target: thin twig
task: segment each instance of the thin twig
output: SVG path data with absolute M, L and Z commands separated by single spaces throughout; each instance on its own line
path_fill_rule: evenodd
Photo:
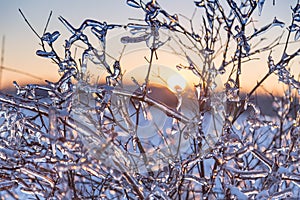
M 39 35 L 31 25 L 21 10 L 20 8 L 19 11 L 21 14 L 23 18 L 27 24 L 34 33 L 40 40 L 41 38 Z

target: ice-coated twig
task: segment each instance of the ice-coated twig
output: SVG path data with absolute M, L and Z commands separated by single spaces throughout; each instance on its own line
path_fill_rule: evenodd
M 52 179 L 44 175 L 39 173 L 39 172 L 34 171 L 33 169 L 29 169 L 24 167 L 24 168 L 19 169 L 20 171 L 21 172 L 28 175 L 28 176 L 32 176 L 38 178 L 39 178 L 49 183 L 53 189 L 54 186 L 54 183 Z
M 270 160 L 264 155 L 259 151 L 255 149 L 254 148 L 251 152 L 254 156 L 260 160 L 264 165 L 265 163 L 265 166 L 269 169 L 269 173 L 271 173 L 273 169 L 273 162 Z
M 253 179 L 264 178 L 268 176 L 268 171 L 263 170 L 257 171 L 259 170 L 250 170 L 252 171 L 241 170 L 235 169 L 231 167 L 226 166 L 225 169 L 230 171 L 234 173 L 232 174 L 238 174 L 237 176 L 242 179 Z
M 300 39 L 300 6 L 298 0 L 296 6 L 292 7 L 292 22 L 284 32 L 288 31 L 287 37 L 282 34 L 264 45 L 265 36 L 274 26 L 283 27 L 284 23 L 275 18 L 273 22 L 256 29 L 256 22 L 253 17 L 256 10 L 260 16 L 265 4 L 265 0 L 251 1 L 221 1 L 201 0 L 193 2 L 197 8 L 191 18 L 176 14 L 171 14 L 156 1 L 126 0 L 127 5 L 143 11 L 142 18 L 126 25 L 110 24 L 101 21 L 86 19 L 77 28 L 61 16 L 57 19 L 71 32 L 63 45 L 58 45 L 62 36 L 58 30 L 48 31 L 52 11 L 49 16 L 42 35 L 37 34 L 20 9 L 21 15 L 34 33 L 40 40 L 42 48 L 36 51 L 37 55 L 51 60 L 58 65 L 60 78 L 56 81 L 46 81 L 46 85 L 34 84 L 22 85 L 14 81 L 17 96 L 0 93 L 0 162 L 1 174 L 0 191 L 8 198 L 21 194 L 25 197 L 43 199 L 62 198 L 87 199 L 107 198 L 124 199 L 222 199 L 297 198 L 299 194 L 299 127 L 299 109 L 298 96 L 290 91 L 300 88 L 298 77 L 292 75 L 291 65 L 299 56 L 299 49 L 293 49 L 289 38 Z M 151 96 L 152 70 L 165 59 L 164 54 L 169 51 L 182 61 L 167 67 L 177 67 L 176 73 L 188 73 L 187 77 L 193 79 L 192 87 L 185 88 L 177 97 L 180 105 L 171 108 L 168 103 Z M 128 86 L 125 78 L 130 67 L 126 61 L 127 51 L 123 49 L 118 60 L 112 55 L 108 32 L 124 27 L 126 34 L 120 36 L 119 45 L 128 47 L 143 44 L 150 53 L 141 57 L 146 67 L 146 76 L 139 80 L 139 74 L 134 74 L 132 80 L 135 86 Z M 276 75 L 280 81 L 290 88 L 282 97 L 272 96 L 272 107 L 277 117 L 264 116 L 264 111 L 255 102 L 255 95 L 257 91 L 271 75 Z M 247 96 L 243 94 L 244 85 L 242 79 L 246 77 L 244 63 L 262 59 L 263 53 L 267 53 L 266 74 L 249 91 Z M 58 55 L 57 46 L 63 46 L 64 56 Z M 218 84 L 219 76 L 227 82 Z M 277 59 L 274 52 L 283 52 Z M 163 83 L 169 82 L 160 77 Z M 97 81 L 91 81 L 96 76 Z M 96 67 L 95 73 L 91 70 Z M 98 68 L 104 68 L 104 72 Z M 213 120 L 208 119 L 212 115 Z

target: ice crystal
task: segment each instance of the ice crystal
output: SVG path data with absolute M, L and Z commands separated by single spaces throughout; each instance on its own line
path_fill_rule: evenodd
M 4 198 L 73 199 L 95 198 L 120 199 L 223 199 L 298 198 L 300 194 L 299 157 L 299 98 L 293 91 L 300 88 L 299 80 L 293 75 L 288 67 L 293 59 L 299 56 L 299 50 L 287 51 L 289 40 L 285 45 L 282 55 L 277 59 L 272 56 L 272 49 L 281 48 L 277 39 L 274 44 L 258 49 L 252 41 L 270 30 L 274 26 L 285 27 L 284 23 L 275 18 L 272 22 L 253 32 L 247 30 L 254 10 L 261 14 L 265 1 L 218 1 L 206 0 L 194 1 L 195 6 L 201 10 L 202 27 L 195 29 L 189 18 L 190 27 L 181 22 L 181 15 L 168 13 L 156 0 L 147 2 L 134 0 L 126 0 L 127 5 L 143 11 L 142 20 L 124 25 L 114 24 L 88 19 L 84 20 L 78 27 L 74 27 L 68 20 L 61 16 L 58 18 L 70 33 L 64 44 L 64 54 L 60 55 L 54 45 L 60 35 L 59 31 L 45 32 L 39 37 L 42 45 L 35 53 L 39 56 L 50 59 L 57 64 L 61 77 L 55 82 L 47 81 L 45 85 L 31 84 L 23 86 L 14 81 L 16 95 L 0 93 L 0 167 L 1 171 L 0 192 Z M 171 58 L 162 58 L 165 52 L 175 55 L 182 60 L 172 66 L 177 68 L 176 73 L 188 73 L 188 77 L 196 80 L 189 88 L 172 91 L 165 86 L 152 84 L 153 78 L 151 73 L 160 61 Z M 267 59 L 269 70 L 266 75 L 248 94 L 244 95 L 240 79 L 243 74 L 243 62 L 252 61 L 253 56 L 266 51 L 271 51 Z M 270 94 L 275 117 L 264 116 L 263 110 L 255 102 L 254 95 L 256 90 L 272 73 L 289 88 L 281 97 Z M 142 44 L 151 54 L 144 57 L 146 76 L 144 80 L 139 80 L 140 73 L 129 80 L 135 84 L 129 87 L 125 83 L 127 66 L 123 59 L 127 55 L 126 47 Z M 119 55 L 110 55 L 107 39 L 108 32 L 123 29 L 127 32 L 116 41 L 125 47 Z M 292 10 L 293 22 L 288 28 L 289 34 L 295 34 L 294 39 L 299 40 L 298 25 L 300 7 L 298 3 Z M 93 65 L 104 71 L 103 75 L 90 73 Z M 218 79 L 220 75 L 228 75 L 223 89 Z M 82 46 L 76 56 L 73 50 L 79 42 Z M 91 75 L 104 78 L 96 82 L 91 81 Z M 163 99 L 163 94 L 168 94 L 167 101 Z M 167 83 L 160 75 L 160 82 Z M 95 38 L 97 45 L 92 42 Z

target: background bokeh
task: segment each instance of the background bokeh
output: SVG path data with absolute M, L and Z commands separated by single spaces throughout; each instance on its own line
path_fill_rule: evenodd
M 40 49 L 39 40 L 27 25 L 18 10 L 20 8 L 31 24 L 40 35 L 42 33 L 50 11 L 54 11 L 47 31 L 58 30 L 62 35 L 59 39 L 57 49 L 62 48 L 65 39 L 69 36 L 68 32 L 58 19 L 61 15 L 76 27 L 80 25 L 87 18 L 110 23 L 125 24 L 130 22 L 130 18 L 139 19 L 143 19 L 143 11 L 127 6 L 125 0 L 90 0 L 86 1 L 78 0 L 67 0 L 63 1 L 57 0 L 45 1 L 25 0 L 14 0 L 10 1 L 4 0 L 0 0 L 0 34 L 2 43 L 5 36 L 4 53 L 4 60 L 3 65 L 6 69 L 2 69 L 1 88 L 12 87 L 12 81 L 16 80 L 19 84 L 43 82 L 46 79 L 54 82 L 58 78 L 57 67 L 47 59 L 36 56 L 35 51 Z M 274 38 L 282 33 L 287 27 L 291 20 L 291 16 L 290 7 L 296 5 L 296 0 L 276 0 L 273 6 L 273 0 L 266 0 L 262 15 L 254 14 L 254 20 L 259 20 L 256 24 L 257 28 L 271 22 L 275 16 L 282 21 L 286 22 L 286 26 L 284 29 L 276 28 L 271 29 L 265 36 L 270 42 Z M 269 52 L 266 54 L 262 54 L 259 60 L 253 61 L 251 65 L 244 65 L 242 76 L 242 88 L 246 91 L 253 87 L 257 81 L 268 71 L 266 60 Z M 160 0 L 159 3 L 163 7 L 170 13 L 179 13 L 187 17 L 192 17 L 195 7 L 192 0 Z M 271 76 L 264 85 L 271 93 L 283 87 L 278 83 L 276 76 Z M 292 71 L 295 76 L 299 75 L 300 70 L 298 61 L 294 61 Z M 278 50 L 273 52 L 273 55 L 281 55 L 282 49 L 278 48 Z M 37 77 L 25 75 L 17 72 L 12 72 L 15 70 L 31 74 Z M 197 14 L 202 14 L 200 9 Z M 113 37 L 113 35 L 108 35 L 108 37 Z M 287 36 L 284 34 L 283 39 Z

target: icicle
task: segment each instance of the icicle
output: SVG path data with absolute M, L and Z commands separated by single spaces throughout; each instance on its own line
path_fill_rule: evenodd
M 141 8 L 140 4 L 134 0 L 128 0 L 126 1 L 127 5 L 128 5 L 135 8 Z
M 39 56 L 47 58 L 55 58 L 56 56 L 56 55 L 53 51 L 49 52 L 48 52 L 41 50 L 37 50 L 36 54 Z
M 57 117 L 56 108 L 52 106 L 49 109 L 49 134 L 54 138 L 58 137 L 57 136 Z
M 259 13 L 260 17 L 263 9 L 263 6 L 265 2 L 265 0 L 258 0 L 257 4 L 258 4 Z
M 194 1 L 195 5 L 198 7 L 205 7 L 205 0 L 202 0 L 198 1 Z
M 61 34 L 57 31 L 54 31 L 52 34 L 48 32 L 43 35 L 41 39 L 46 42 L 50 45 L 57 40 L 57 39 L 60 35 Z

